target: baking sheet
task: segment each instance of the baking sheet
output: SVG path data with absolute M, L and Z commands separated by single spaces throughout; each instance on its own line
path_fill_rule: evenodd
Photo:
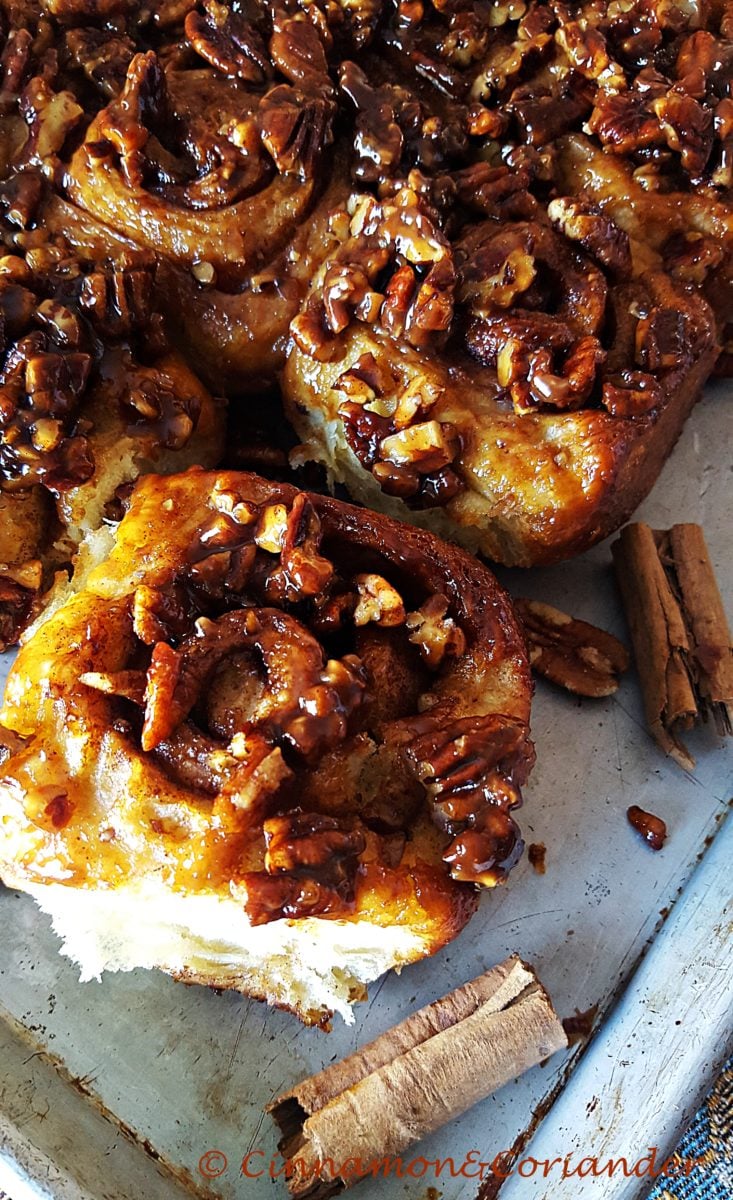
M 507 887 L 485 897 L 479 913 L 459 938 L 436 957 L 374 984 L 368 1003 L 356 1007 L 353 1027 L 337 1022 L 331 1035 L 301 1028 L 294 1018 L 236 996 L 183 986 L 155 973 L 135 972 L 80 986 L 74 966 L 60 956 L 48 921 L 27 897 L 0 889 L 0 1145 L 0 1188 L 20 1200 L 19 1188 L 54 1176 L 47 1195 L 82 1197 L 160 1197 L 193 1194 L 231 1200 L 256 1200 L 277 1195 L 267 1169 L 277 1147 L 274 1129 L 262 1108 L 280 1090 L 362 1044 L 409 1013 L 517 950 L 536 965 L 562 1016 L 598 1005 L 597 1024 L 613 1008 L 723 822 L 733 790 L 731 753 L 707 729 L 689 739 L 699 762 L 689 776 L 663 758 L 646 734 L 635 679 L 629 675 L 614 698 L 581 702 L 540 683 L 532 715 L 538 760 L 520 817 L 526 839 L 547 845 L 547 874 L 540 876 L 523 860 Z M 415 1153 L 427 1160 L 451 1158 L 462 1174 L 381 1179 L 360 1184 L 361 1200 L 425 1198 L 430 1185 L 446 1200 L 479 1192 L 481 1166 L 534 1129 L 571 1073 L 579 1048 L 524 1076 L 421 1144 Z M 730 498 L 733 408 L 719 385 L 698 408 L 640 516 L 658 527 L 689 519 L 703 523 L 723 593 L 731 596 Z M 567 565 L 529 572 L 501 572 L 512 591 L 543 598 L 625 637 L 607 543 Z M 665 818 L 671 834 L 662 853 L 653 855 L 626 823 L 624 810 L 633 802 Z M 684 987 L 685 956 L 693 954 L 693 940 L 682 932 L 656 966 L 663 989 Z M 686 1046 L 687 1070 L 674 1076 L 682 1109 L 710 1067 L 709 1047 Z M 636 1046 L 622 1070 L 640 1078 L 660 1044 Z M 584 1058 L 598 1062 L 602 1091 L 604 1030 L 594 1036 Z M 244 1178 L 239 1165 L 249 1152 L 251 1172 L 265 1168 L 259 1179 Z M 597 1194 L 612 1197 L 612 1185 L 602 1179 Z M 658 1132 L 650 1111 L 648 1138 Z M 2 1180 L 13 1173 L 15 1191 Z M 83 1116 L 84 1136 L 74 1136 Z M 705 918 L 718 909 L 714 897 Z

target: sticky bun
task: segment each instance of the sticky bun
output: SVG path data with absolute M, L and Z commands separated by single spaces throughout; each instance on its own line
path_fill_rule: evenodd
M 213 465 L 222 453 L 224 405 L 213 398 L 169 342 L 154 303 L 154 259 L 140 251 L 127 251 L 114 262 L 82 260 L 61 236 L 51 240 L 43 229 L 28 229 L 29 220 L 19 210 L 14 214 L 21 227 L 0 226 L 0 313 L 3 337 L 0 359 L 0 650 L 13 643 L 36 613 L 56 571 L 72 561 L 81 538 L 113 516 L 124 490 L 143 471 L 172 471 L 196 463 Z
M 268 999 L 315 1023 L 341 1012 L 382 972 L 428 955 L 454 937 L 476 909 L 478 890 L 503 882 L 523 846 L 513 815 L 533 759 L 528 723 L 531 686 L 523 639 L 507 598 L 488 570 L 466 552 L 383 516 L 244 473 L 191 470 L 175 476 L 148 476 L 137 483 L 119 526 L 92 537 L 64 604 L 42 619 L 10 674 L 1 723 L 14 743 L 0 780 L 0 872 L 6 883 L 30 893 L 47 913 L 85 977 L 142 966 Z

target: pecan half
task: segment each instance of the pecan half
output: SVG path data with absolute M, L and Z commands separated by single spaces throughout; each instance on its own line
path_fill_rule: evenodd
M 576 619 L 553 607 L 542 602 L 519 598 L 514 600 L 514 607 L 523 624 L 528 644 L 530 661 L 534 671 L 569 691 L 589 697 L 601 697 L 613 694 L 619 686 L 619 676 L 629 668 L 629 656 L 627 650 L 614 636 L 586 622 Z

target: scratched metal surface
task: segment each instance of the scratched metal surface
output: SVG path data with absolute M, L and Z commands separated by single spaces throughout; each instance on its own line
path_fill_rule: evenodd
M 684 970 L 717 912 L 727 898 L 721 874 L 693 929 L 683 923 L 674 938 L 659 929 L 723 821 L 733 790 L 731 754 L 706 730 L 690 740 L 699 762 L 693 775 L 685 775 L 657 752 L 645 731 L 635 681 L 630 676 L 612 700 L 579 702 L 540 684 L 532 717 L 539 762 L 526 792 L 522 823 L 527 839 L 547 845 L 547 875 L 539 876 L 523 861 L 507 888 L 485 897 L 480 912 L 458 940 L 433 959 L 378 982 L 350 1028 L 339 1021 L 330 1035 L 301 1028 L 294 1018 L 232 995 L 220 996 L 146 972 L 107 976 L 101 983 L 79 984 L 74 966 L 60 957 L 48 922 L 28 898 L 0 889 L 0 1187 L 16 1199 L 46 1195 L 77 1200 L 169 1199 L 192 1194 L 228 1200 L 257 1200 L 286 1192 L 283 1183 L 242 1178 L 238 1164 L 252 1150 L 252 1170 L 267 1166 L 277 1146 L 274 1131 L 262 1108 L 277 1092 L 365 1042 L 412 1011 L 516 950 L 535 963 L 562 1015 L 599 1005 L 599 1020 L 616 1005 L 615 1021 L 633 1001 L 639 958 L 657 935 L 657 979 L 683 999 L 692 982 Z M 659 527 L 688 519 L 703 523 L 724 592 L 731 595 L 730 484 L 733 410 L 719 387 L 699 406 L 641 515 Z M 577 1050 L 525 1075 L 420 1145 L 418 1153 L 427 1160 L 452 1158 L 458 1169 L 472 1152 L 483 1162 L 512 1145 L 561 1087 L 580 1111 L 591 1098 L 578 1093 L 572 1074 Z M 624 635 L 606 544 L 568 565 L 529 573 L 503 572 L 509 587 L 546 599 Z M 361 1200 L 422 1198 L 433 1184 L 445 1200 L 476 1193 L 478 1180 L 440 1177 L 362 1183 Z M 680 1039 L 681 1068 L 673 1074 L 681 1112 L 695 1095 L 714 1058 L 708 1043 Z M 653 855 L 629 828 L 623 813 L 631 802 L 663 815 L 671 834 L 662 853 Z M 614 1065 L 606 1055 L 604 1027 L 580 1062 L 593 1064 L 593 1088 L 602 1091 Z M 641 1077 L 658 1044 L 645 1046 L 640 1031 L 625 1070 Z M 204 1180 L 197 1164 L 214 1148 L 225 1155 L 229 1165 L 217 1179 Z M 728 972 L 722 995 L 733 1001 L 733 972 Z M 616 1195 L 608 1182 L 600 1180 L 599 1197 Z M 645 1136 L 655 1135 L 652 1105 Z M 690 1012 L 700 1003 L 693 990 L 687 999 Z

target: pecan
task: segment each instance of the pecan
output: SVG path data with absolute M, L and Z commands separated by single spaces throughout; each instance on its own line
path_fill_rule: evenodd
M 428 666 L 434 670 L 440 666 L 446 655 L 458 658 L 465 652 L 466 640 L 464 633 L 452 617 L 447 615 L 450 607 L 447 598 L 436 593 L 423 603 L 419 609 L 407 615 L 405 625 L 410 632 L 409 641 L 417 647 Z
M 630 824 L 653 850 L 658 852 L 662 849 L 667 836 L 667 828 L 665 822 L 654 814 L 646 811 L 633 804 L 627 810 L 627 818 Z
M 455 457 L 458 446 L 458 439 L 454 428 L 447 423 L 432 420 L 415 424 L 390 435 L 382 440 L 379 447 L 381 459 L 398 467 L 412 467 L 421 474 L 431 474 L 452 462 Z
M 610 60 L 603 34 L 591 25 L 583 25 L 576 21 L 565 21 L 555 32 L 554 36 L 557 43 L 563 50 L 576 70 L 588 78 L 596 80 L 606 71 L 610 64 Z
M 554 351 L 568 351 L 576 339 L 569 325 L 552 315 L 518 309 L 509 312 L 472 319 L 467 329 L 466 342 L 471 352 L 483 365 L 495 367 L 500 353 L 509 342 L 521 345 L 525 351 L 537 351 L 544 347 Z
M 266 587 L 266 594 L 270 598 L 288 602 L 317 598 L 325 592 L 331 582 L 334 572 L 333 564 L 319 552 L 321 540 L 321 522 L 306 494 L 300 493 L 294 500 L 286 520 L 280 548 L 280 566 L 270 575 Z
M 365 839 L 361 830 L 348 830 L 336 817 L 294 810 L 288 813 L 268 819 L 264 825 L 266 846 L 265 867 L 269 874 L 321 871 L 327 870 L 332 879 L 336 872 L 343 869 L 343 861 L 357 856 L 365 849 Z
M 281 749 L 270 744 L 268 740 L 260 735 L 239 735 L 232 740 L 230 751 L 235 757 L 244 760 L 228 774 L 217 794 L 215 809 L 223 813 L 229 804 L 237 811 L 237 828 L 242 829 L 242 816 L 248 827 L 258 823 L 273 800 L 294 775 L 284 760 Z
M 80 675 L 79 680 L 83 685 L 104 694 L 125 699 L 141 707 L 145 704 L 146 675 L 144 671 L 135 669 L 125 669 L 114 672 L 86 672 Z
M 257 120 L 263 144 L 280 174 L 295 174 L 303 178 L 313 178 L 317 171 L 324 150 L 332 138 L 331 128 L 334 109 L 332 102 L 319 96 L 313 97 L 305 95 L 298 89 L 283 84 L 272 88 L 263 98 L 259 107 Z
M 272 70 L 264 43 L 256 29 L 228 4 L 220 3 L 216 0 L 202 0 L 203 13 L 195 9 L 186 16 L 184 27 L 186 36 L 196 52 L 214 67 L 225 75 L 238 77 L 248 83 L 259 84 L 271 77 Z
M 339 80 L 341 89 L 353 104 L 357 111 L 356 135 L 353 143 L 357 158 L 354 170 L 354 178 L 368 182 L 376 181 L 392 174 L 399 164 L 402 157 L 404 139 L 397 117 L 394 89 L 386 85 L 378 89 L 371 87 L 363 71 L 354 62 L 346 62 L 341 66 Z
M 660 127 L 670 149 L 680 153 L 681 165 L 691 176 L 699 176 L 706 166 L 713 143 L 713 129 L 712 114 L 692 97 L 670 90 L 667 94 L 652 101 L 652 108 L 659 120 Z
M 358 601 L 353 613 L 354 625 L 361 626 L 373 622 L 380 626 L 388 627 L 401 625 L 405 622 L 406 614 L 404 603 L 400 595 L 394 587 L 380 575 L 373 573 L 365 573 L 354 577 L 358 595 Z
M 542 602 L 519 598 L 513 603 L 523 625 L 529 648 L 530 663 L 537 673 L 572 692 L 589 697 L 602 697 L 614 693 L 619 685 L 619 676 L 629 668 L 629 656 L 624 646 L 616 638 L 591 624 L 574 618 L 553 607 Z
M 602 266 L 606 268 L 617 278 L 626 278 L 630 275 L 632 264 L 629 236 L 597 205 L 583 196 L 575 198 L 556 198 L 548 205 L 548 214 L 553 224 L 565 237 L 577 242 Z
M 416 775 L 423 783 L 429 795 L 435 823 L 450 834 L 453 840 L 442 855 L 453 878 L 480 886 L 490 887 L 502 882 L 523 851 L 523 843 L 511 811 L 521 804 L 520 784 L 533 757 L 525 727 L 503 716 L 482 716 L 462 718 L 445 729 L 436 729 L 430 716 L 417 722 L 418 734 L 406 747 L 406 757 Z
M 43 178 L 39 170 L 28 168 L 19 172 L 0 184 L 0 204 L 9 222 L 23 229 L 28 229 L 35 220 L 42 196 Z
M 317 813 L 305 813 L 296 808 L 288 813 L 265 820 L 264 827 L 266 845 L 265 872 L 249 872 L 241 877 L 241 882 L 246 892 L 245 911 L 254 925 L 284 917 L 293 918 L 334 913 L 346 914 L 353 909 L 355 883 L 359 856 L 367 845 L 361 829 L 349 829 L 337 818 Z
M 325 98 L 332 96 L 332 89 L 324 47 L 315 26 L 305 19 L 288 19 L 281 22 L 273 34 L 270 43 L 270 52 L 273 62 L 291 83 L 301 87 L 307 95 L 321 95 Z
M 695 231 L 673 236 L 664 246 L 663 259 L 666 268 L 671 275 L 685 283 L 691 283 L 699 286 L 703 285 L 710 272 L 720 265 L 724 257 L 724 249 L 717 241 Z
M 507 103 L 507 109 L 514 117 L 525 141 L 532 147 L 543 147 L 576 126 L 593 108 L 592 88 L 577 72 L 569 72 L 557 90 L 534 81 L 520 85 L 514 89 Z
M 166 641 L 184 636 L 190 629 L 193 618 L 189 599 L 181 588 L 173 585 L 165 589 L 154 588 L 147 585 L 141 585 L 136 588 L 133 598 L 132 617 L 134 634 L 145 644 L 151 646 L 160 641 Z
M 644 148 L 661 145 L 665 139 L 656 115 L 648 111 L 646 96 L 626 91 L 619 93 L 600 93 L 588 122 L 589 131 L 596 134 L 609 152 L 624 156 Z
M 138 187 L 143 185 L 148 164 L 146 150 L 150 136 L 149 125 L 155 120 L 163 119 L 168 113 L 168 98 L 165 76 L 157 56 L 152 50 L 142 54 L 136 54 L 130 63 L 122 92 L 98 117 L 101 142 L 87 147 L 90 154 L 105 157 L 109 148 L 118 156 L 121 170 L 128 185 Z
M 624 369 L 619 372 L 608 376 L 604 379 L 602 391 L 602 402 L 612 416 L 629 417 L 643 415 L 660 406 L 664 400 L 664 391 L 660 383 L 651 374 Z
M 107 31 L 88 27 L 69 30 L 66 34 L 66 43 L 72 59 L 84 72 L 87 77 L 99 90 L 102 94 L 110 98 L 117 96 L 124 86 L 128 67 L 136 51 L 136 46 L 132 39 L 123 34 L 115 35 Z
M 25 163 L 42 166 L 54 162 L 71 131 L 76 128 L 83 117 L 83 111 L 69 90 L 55 92 L 43 77 L 37 76 L 30 80 L 23 92 L 20 101 L 20 110 L 29 128 L 29 136 L 24 149 L 23 158 Z
M 154 267 L 151 262 L 140 266 L 129 267 L 119 264 L 106 268 L 94 270 L 84 277 L 79 294 L 80 303 L 94 324 L 103 335 L 114 338 L 123 338 L 148 328 L 152 316 Z
M 561 409 L 579 408 L 589 398 L 594 386 L 598 367 L 604 362 L 606 354 L 596 337 L 581 337 L 572 347 L 559 370 L 553 367 L 553 351 L 546 347 L 528 353 L 522 343 L 515 339 L 507 341 L 497 357 L 497 376 L 500 384 L 509 388 L 515 411 L 524 414 L 544 405 Z
M 687 314 L 679 310 L 664 306 L 654 306 L 644 315 L 639 318 L 636 328 L 636 362 L 652 373 L 674 368 L 685 358 L 692 339 L 693 334 Z
M 42 583 L 42 565 L 40 561 L 34 560 L 19 567 L 0 566 L 0 653 L 16 643 L 20 635 L 36 615 Z

